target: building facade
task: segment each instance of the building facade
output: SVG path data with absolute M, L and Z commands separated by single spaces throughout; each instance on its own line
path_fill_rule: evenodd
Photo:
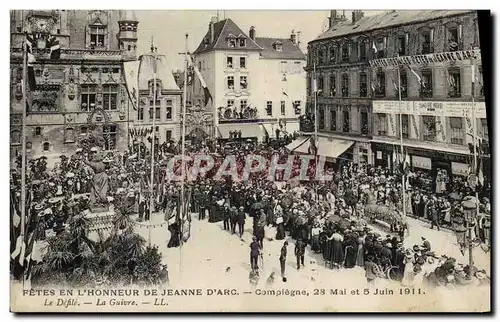
M 213 99 L 204 109 L 213 113 L 213 133 L 208 133 L 224 139 L 229 138 L 232 133 L 241 131 L 241 138 L 255 138 L 259 140 L 276 136 L 276 130 L 292 133 L 298 129 L 298 118 L 304 109 L 306 84 L 304 68 L 305 56 L 300 50 L 294 32 L 289 39 L 256 37 L 256 29 L 252 26 L 247 35 L 230 19 L 219 21 L 215 18 L 209 23 L 209 30 L 194 53 L 194 61 L 205 81 Z M 204 93 L 200 81 L 194 76 L 188 95 L 193 101 L 191 105 L 204 107 Z
M 332 10 L 331 28 L 311 43 L 308 67 L 309 77 L 313 78 L 313 62 L 317 62 L 318 92 L 318 124 L 323 135 L 348 136 L 358 142 L 358 134 L 367 135 L 368 143 L 362 151 L 354 146 L 354 162 L 360 162 L 362 158 L 369 163 L 384 166 L 392 166 L 395 154 L 400 152 L 400 137 L 402 125 L 403 144 L 410 157 L 413 168 L 437 172 L 440 168 L 454 174 L 466 174 L 470 158 L 467 133 L 472 131 L 472 78 L 474 73 L 475 80 L 474 107 L 477 135 L 487 140 L 486 106 L 484 100 L 478 29 L 476 11 L 393 11 L 366 17 L 360 11 L 354 11 L 350 20 L 343 17 L 336 19 L 336 13 Z M 475 73 L 472 72 L 470 57 L 476 56 Z M 340 89 L 331 83 L 340 80 Z M 360 105 L 366 105 L 366 116 L 361 115 L 364 111 Z M 310 88 L 309 102 L 313 102 L 313 94 Z M 341 106 L 350 103 L 350 107 Z M 349 68 L 344 67 L 343 60 Z
M 35 40 L 32 51 L 35 60 L 33 65 L 37 86 L 29 90 L 27 96 L 28 103 L 26 125 L 27 149 L 28 157 L 46 156 L 50 160 L 64 153 L 70 153 L 77 148 L 78 139 L 94 128 L 103 132 L 105 150 L 123 149 L 127 148 L 130 123 L 128 115 L 129 100 L 122 71 L 123 61 L 136 60 L 136 49 L 138 21 L 131 12 L 114 10 L 24 10 L 11 12 L 10 86 L 11 94 L 10 112 L 11 120 L 11 156 L 21 153 L 22 96 L 23 44 L 26 38 L 25 33 Z M 48 43 L 49 39 L 57 39 L 61 49 L 59 58 L 51 58 Z
M 156 51 L 145 54 L 140 57 L 139 76 L 139 102 L 137 110 L 133 111 L 133 115 L 131 117 L 135 131 L 132 132 L 134 141 L 146 143 L 148 132 L 143 130 L 150 129 L 153 125 L 153 117 L 155 125 L 155 139 L 158 144 L 172 140 L 179 140 L 181 137 L 181 110 L 182 92 L 177 83 L 165 55 L 159 54 Z M 156 99 L 154 89 L 154 67 L 156 58 Z

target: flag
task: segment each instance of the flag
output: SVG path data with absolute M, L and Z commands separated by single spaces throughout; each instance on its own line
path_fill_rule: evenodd
M 288 97 L 288 94 L 284 91 L 283 90 L 283 95 Z
M 213 103 L 213 98 L 205 82 L 203 77 L 200 72 L 198 68 L 193 62 L 192 58 L 190 54 L 187 55 L 188 59 L 188 64 L 194 68 L 195 73 L 199 79 L 204 91 L 204 103 L 206 107 L 210 99 Z
M 372 44 L 372 48 L 375 54 L 376 52 L 377 54 L 378 50 L 377 47 L 375 43 L 375 42 L 374 40 Z
M 425 84 L 424 84 L 422 79 L 418 73 L 413 70 L 410 66 L 411 65 L 407 65 L 407 66 L 412 74 L 416 77 L 417 80 L 420 85 L 420 86 L 425 87 Z
M 37 86 L 36 83 L 34 68 L 33 64 L 36 62 L 35 56 L 33 54 L 33 50 L 34 40 L 27 34 L 26 33 L 26 38 L 25 47 L 27 63 L 27 85 L 30 90 L 35 90 Z
M 50 48 L 50 59 L 60 59 L 61 49 L 58 38 L 53 37 L 49 40 Z
M 483 161 L 481 156 L 479 163 L 478 171 L 477 174 L 478 180 L 482 187 L 483 185 L 484 187 L 484 182 L 483 165 Z
M 410 171 L 410 157 L 407 151 L 406 153 L 404 163 L 403 170 L 406 175 L 408 175 Z
M 317 92 L 317 82 L 315 77 L 312 81 L 313 81 L 313 86 L 312 86 L 313 88 L 313 92 Z
M 445 76 L 450 87 L 453 87 L 453 85 L 451 77 L 447 69 L 445 67 Z
M 138 107 L 138 102 L 139 84 L 138 86 L 139 78 L 139 73 L 140 61 L 131 61 L 129 62 L 123 62 L 124 66 L 123 70 L 126 86 L 128 92 L 129 98 L 135 111 Z

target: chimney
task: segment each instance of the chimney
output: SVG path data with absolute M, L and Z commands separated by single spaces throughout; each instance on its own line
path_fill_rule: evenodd
M 211 45 L 214 41 L 214 36 L 215 38 L 214 31 L 214 24 L 218 22 L 218 18 L 216 17 L 212 17 L 211 20 L 209 27 L 210 27 L 210 43 Z
M 255 41 L 255 33 L 256 35 L 255 27 L 253 26 L 251 26 L 249 32 L 249 37 L 253 40 Z
M 334 24 L 335 20 L 336 22 L 337 16 L 337 11 L 335 10 L 330 10 L 329 24 L 329 28 L 331 28 Z
M 352 22 L 353 26 L 355 24 L 364 17 L 364 12 L 363 12 L 360 10 L 353 10 L 352 13 Z
M 296 35 L 294 30 L 292 30 L 290 37 L 291 42 L 295 45 L 297 43 L 296 40 Z
M 344 21 L 346 20 L 345 11 L 344 9 L 342 12 L 341 20 Z

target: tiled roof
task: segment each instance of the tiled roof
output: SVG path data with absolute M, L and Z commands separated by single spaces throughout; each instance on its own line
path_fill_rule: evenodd
M 224 20 L 214 23 L 214 41 L 211 43 L 206 43 L 210 41 L 210 28 L 207 32 L 205 36 L 200 43 L 198 47 L 194 52 L 194 54 L 198 54 L 209 51 L 214 50 L 261 50 L 261 48 L 249 37 L 229 18 Z M 229 35 L 233 35 L 237 37 L 243 36 L 246 40 L 247 39 L 245 48 L 235 48 L 229 47 L 226 40 Z
M 258 45 L 264 49 L 261 52 L 261 57 L 265 59 L 284 59 L 305 60 L 306 57 L 299 47 L 293 43 L 290 39 L 274 38 L 267 38 L 257 37 L 255 40 Z M 280 42 L 282 45 L 282 51 L 277 51 L 272 45 L 277 42 Z
M 400 10 L 396 11 L 388 11 L 380 14 L 362 17 L 356 24 L 352 24 L 352 19 L 337 22 L 333 27 L 326 31 L 318 37 L 310 42 L 311 43 L 321 39 L 334 38 L 356 33 L 366 32 L 376 29 L 380 29 L 403 24 L 416 23 L 423 21 L 438 19 L 443 17 L 475 12 L 470 10 L 425 10 L 415 11 Z

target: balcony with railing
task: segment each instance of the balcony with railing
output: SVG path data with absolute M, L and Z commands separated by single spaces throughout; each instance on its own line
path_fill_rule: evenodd
M 422 43 L 422 54 L 429 54 L 433 53 L 434 49 L 431 43 L 429 42 L 426 42 Z
M 218 107 L 218 113 L 219 121 L 222 125 L 222 123 L 247 123 L 258 122 L 260 121 L 257 108 L 249 106 L 243 107 L 230 106 L 228 107 Z
M 119 50 L 104 50 L 82 49 L 61 49 L 61 54 L 59 59 L 82 60 L 120 60 L 122 57 L 122 52 Z M 31 51 L 35 57 L 37 61 L 42 60 L 50 60 L 50 49 L 36 49 L 36 48 Z M 11 56 L 17 58 L 22 58 L 22 48 L 11 48 Z

